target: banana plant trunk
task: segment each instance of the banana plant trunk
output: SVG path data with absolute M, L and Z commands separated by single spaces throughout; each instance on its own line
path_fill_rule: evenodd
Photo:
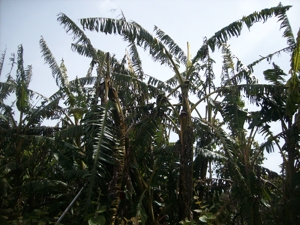
M 122 110 L 118 94 L 112 87 L 109 87 L 109 99 L 115 103 L 115 109 L 113 110 L 114 120 L 118 128 L 119 142 L 120 140 L 119 146 L 116 150 L 115 156 L 116 155 L 117 164 L 115 167 L 113 177 L 114 182 L 114 187 L 110 188 L 114 190 L 116 194 L 117 194 L 115 199 L 113 200 L 111 204 L 110 209 L 112 213 L 111 220 L 111 224 L 119 224 L 118 217 L 119 212 L 121 211 L 119 208 L 121 200 L 122 186 L 124 167 L 125 166 L 124 162 L 126 151 L 126 140 L 125 136 L 126 130 L 126 125 L 124 120 L 124 116 Z
M 193 195 L 193 146 L 194 140 L 192 126 L 191 112 L 188 95 L 189 85 L 189 81 L 184 81 L 181 87 L 182 99 L 182 110 L 180 114 L 180 127 L 181 125 L 180 134 L 180 141 L 181 145 L 180 152 L 180 163 L 179 186 L 179 194 L 178 198 L 179 208 L 179 220 L 182 221 L 186 219 L 191 220 L 192 218 L 192 212 L 191 210 Z
M 292 224 L 296 221 L 298 216 L 295 214 L 298 214 L 297 210 L 294 209 L 291 203 L 293 201 L 294 195 L 293 197 L 295 185 L 294 187 L 294 185 L 295 165 L 295 154 L 297 147 L 297 142 L 294 137 L 296 136 L 294 135 L 299 133 L 298 128 L 299 127 L 294 127 L 290 126 L 288 132 L 287 138 L 286 139 L 287 153 L 288 159 L 286 163 L 286 177 L 284 190 L 284 194 L 285 200 L 284 205 L 285 205 L 283 214 L 284 218 L 285 224 Z
M 114 168 L 112 180 L 109 188 L 115 195 L 115 199 L 111 202 L 110 207 L 111 216 L 110 219 L 110 224 L 115 225 L 119 224 L 119 220 L 118 215 L 121 210 L 119 208 L 121 200 L 122 186 L 125 159 L 126 151 L 126 125 L 124 116 L 118 93 L 113 87 L 111 79 L 111 72 L 110 55 L 111 54 L 107 53 L 105 58 L 107 71 L 104 80 L 103 86 L 101 89 L 103 93 L 99 93 L 101 100 L 101 104 L 107 104 L 108 100 L 114 104 L 114 109 L 112 110 L 113 118 L 117 128 L 118 132 L 119 145 L 115 148 L 115 154 L 116 164 Z M 98 73 L 101 75 L 101 72 Z M 103 66 L 104 64 L 100 65 Z

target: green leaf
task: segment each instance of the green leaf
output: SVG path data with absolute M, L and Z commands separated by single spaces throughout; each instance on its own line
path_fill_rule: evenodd
M 200 217 L 199 216 L 199 220 L 202 222 L 207 223 L 207 217 L 208 216 L 204 215 Z
M 17 98 L 17 102 L 16 104 L 19 111 L 22 112 L 25 110 L 27 110 L 29 106 L 28 85 L 30 79 L 31 78 L 27 76 L 31 73 L 26 73 L 24 69 L 23 62 L 23 48 L 21 44 L 19 47 L 18 45 L 18 50 L 17 65 L 18 65 L 16 77 L 17 77 L 16 82 L 17 80 L 16 94 Z
M 106 211 L 107 207 L 106 205 L 102 205 L 102 207 L 101 205 L 97 211 L 97 213 L 102 213 Z
M 216 216 L 210 213 L 206 215 L 204 215 L 200 217 L 199 218 L 200 221 L 206 223 L 209 221 L 207 220 L 212 220 L 216 218 Z
M 98 215 L 97 217 L 93 217 L 88 220 L 88 224 L 91 225 L 104 225 L 106 224 L 106 220 L 104 216 L 102 215 Z

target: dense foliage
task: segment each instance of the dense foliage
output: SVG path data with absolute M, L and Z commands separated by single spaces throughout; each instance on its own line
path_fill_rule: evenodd
M 217 32 L 210 38 L 206 38 L 193 59 L 181 49 L 172 38 L 156 26 L 153 35 L 135 22 L 124 19 L 92 18 L 81 19 L 79 26 L 64 14 L 58 14 L 58 21 L 74 39 L 72 50 L 92 60 L 86 76 L 69 81 L 64 61 L 57 62 L 43 37 L 39 40 L 42 56 L 49 67 L 59 89 L 52 96 L 46 97 L 28 88 L 33 72 L 31 66 L 23 67 L 23 45 L 18 46 L 17 54 L 9 58 L 12 67 L 4 82 L 0 82 L 0 224 L 206 224 L 300 224 L 300 216 L 297 208 L 300 203 L 299 125 L 300 81 L 300 29 L 295 39 L 286 14 L 290 6 L 279 5 L 244 17 Z M 287 43 L 286 48 L 274 52 L 248 65 L 244 65 L 231 51 L 227 43 L 232 36 L 239 36 L 243 27 L 251 28 L 255 23 L 267 21 L 271 17 L 277 17 Z M 128 44 L 128 53 L 120 61 L 107 52 L 94 48 L 84 30 L 121 35 Z M 154 61 L 168 66 L 174 76 L 166 81 L 161 81 L 145 73 L 138 52 L 139 48 L 147 50 Z M 283 71 L 274 61 L 271 68 L 266 68 L 264 74 L 266 83 L 259 83 L 253 74 L 256 65 L 263 60 L 273 61 L 272 57 L 282 51 L 291 55 L 290 71 Z M 275 148 L 279 150 L 283 159 L 281 175 L 263 167 L 264 152 L 272 152 Z M 219 48 L 223 55 L 221 83 L 216 85 L 213 67 L 215 62 L 210 54 Z M 281 130 L 277 135 L 272 132 L 271 125 L 274 121 L 281 125 Z M 256 105 L 257 111 L 251 111 L 245 104 L 246 100 Z M 258 134 L 263 135 L 266 141 L 259 144 L 254 137 Z M 4 64 L 6 52 L 1 55 L 0 75 Z M 177 141 L 171 142 L 171 135 L 176 136 Z

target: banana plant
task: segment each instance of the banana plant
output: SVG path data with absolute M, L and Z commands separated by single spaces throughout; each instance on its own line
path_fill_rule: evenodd
M 12 54 L 10 61 L 12 66 L 5 82 L 0 83 L 1 96 L 0 101 L 1 126 L 0 131 L 1 143 L 0 147 L 1 157 L 0 163 L 1 169 L 1 184 L 3 192 L 1 192 L 1 216 L 11 222 L 16 220 L 16 218 L 22 218 L 24 223 L 32 221 L 30 216 L 38 218 L 42 221 L 51 221 L 47 216 L 47 212 L 46 208 L 50 206 L 48 198 L 41 198 L 42 195 L 47 195 L 47 189 L 52 188 L 52 194 L 59 190 L 66 190 L 66 184 L 60 180 L 59 176 L 53 176 L 54 152 L 51 150 L 55 143 L 54 138 L 54 134 L 58 129 L 53 126 L 46 126 L 42 124 L 45 119 L 49 119 L 56 115 L 58 111 L 57 101 L 53 101 L 29 88 L 30 82 L 33 72 L 32 66 L 24 67 L 23 55 L 24 51 L 23 46 L 19 44 L 17 55 Z M 3 53 L 1 60 L 1 69 L 5 58 Z M 17 66 L 15 78 L 13 72 L 14 66 Z M 15 100 L 9 103 L 10 99 L 15 97 Z
M 150 178 L 141 174 L 139 168 L 140 164 L 137 162 L 136 149 L 141 149 L 144 151 L 146 146 L 151 143 L 154 136 L 158 121 L 158 114 L 163 114 L 163 111 L 148 101 L 159 93 L 158 89 L 143 82 L 144 75 L 141 65 L 141 61 L 138 56 L 135 43 L 131 43 L 129 51 L 120 62 L 111 55 L 93 47 L 90 41 L 79 27 L 69 18 L 63 14 L 58 15 L 58 21 L 65 27 L 66 31 L 72 33 L 76 42 L 72 44 L 72 49 L 82 55 L 91 58 L 90 67 L 86 77 L 78 79 L 83 85 L 85 80 L 91 81 L 89 85 L 93 84 L 93 93 L 90 107 L 90 111 L 83 120 L 87 124 L 91 121 L 96 121 L 91 124 L 90 131 L 85 133 L 86 146 L 87 152 L 94 142 L 91 138 L 95 136 L 93 125 L 97 122 L 97 117 L 93 118 L 93 112 L 97 112 L 97 108 L 101 105 L 101 107 L 111 106 L 108 110 L 109 114 L 104 121 L 106 125 L 114 127 L 117 142 L 116 146 L 110 150 L 113 157 L 109 159 L 111 165 L 102 165 L 101 168 L 108 168 L 105 174 L 107 185 L 101 184 L 102 188 L 98 189 L 92 188 L 92 183 L 95 187 L 97 179 L 91 180 L 91 184 L 85 188 L 89 190 L 86 201 L 89 202 L 90 207 L 85 207 L 85 213 L 97 212 L 91 205 L 92 199 L 94 199 L 95 190 L 99 191 L 110 196 L 106 202 L 109 209 L 106 213 L 106 219 L 112 224 L 118 224 L 131 218 L 141 219 L 141 209 L 143 208 L 151 213 L 152 206 L 144 203 L 144 196 L 150 197 L 150 185 L 146 194 L 144 190 L 148 181 L 143 180 Z M 128 209 L 127 200 L 122 197 L 124 193 L 133 193 L 127 198 L 131 198 L 137 206 L 135 210 L 135 217 L 129 212 L 133 209 Z M 89 162 L 86 166 L 98 165 L 98 162 Z M 99 146 L 102 141 L 99 135 L 96 139 Z M 100 148 L 96 151 L 100 154 L 103 150 Z M 92 76 L 92 73 L 95 68 L 96 76 Z M 150 216 L 150 220 L 154 221 L 154 216 Z M 105 130 L 105 125 L 98 132 Z M 106 159 L 110 154 L 105 154 Z M 94 166 L 93 171 L 98 171 Z M 145 132 L 150 135 L 144 136 Z M 146 218 L 142 218 L 144 222 Z
M 298 155 L 297 145 L 298 135 L 297 127 L 298 93 L 294 88 L 298 86 L 297 68 L 297 58 L 298 38 L 295 40 L 286 14 L 278 16 L 281 23 L 280 29 L 284 29 L 283 35 L 287 40 L 288 46 L 284 48 L 258 60 L 247 66 L 249 72 L 253 73 L 253 66 L 264 60 L 272 61 L 274 55 L 281 52 L 287 52 L 291 53 L 291 68 L 290 72 L 291 76 L 289 80 L 285 81 L 286 73 L 277 65 L 273 62 L 273 68 L 264 71 L 265 80 L 270 83 L 264 84 L 255 83 L 239 84 L 229 88 L 226 92 L 231 93 L 229 98 L 224 100 L 231 100 L 232 96 L 239 96 L 241 91 L 250 101 L 260 107 L 260 110 L 253 112 L 229 113 L 229 110 L 233 110 L 231 103 L 230 108 L 226 107 L 223 109 L 228 111 L 228 115 L 233 115 L 229 118 L 224 117 L 225 121 L 229 122 L 230 127 L 234 126 L 234 119 L 232 119 L 234 115 L 239 115 L 236 125 L 238 125 L 240 120 L 244 121 L 248 120 L 249 124 L 250 134 L 261 133 L 266 137 L 267 141 L 259 146 L 256 153 L 251 158 L 248 145 L 242 148 L 246 152 L 242 152 L 240 160 L 244 163 L 245 171 L 250 171 L 244 175 L 249 191 L 254 187 L 261 192 L 255 194 L 270 202 L 270 194 L 275 186 L 276 192 L 284 193 L 282 199 L 278 201 L 283 205 L 285 210 L 282 209 L 282 213 L 279 212 L 276 206 L 272 204 L 270 212 L 273 216 L 272 221 L 279 225 L 281 220 L 285 223 L 297 223 L 298 219 L 292 205 L 296 203 L 297 195 L 293 186 L 297 183 L 297 167 L 295 162 Z M 278 148 L 283 160 L 283 186 L 280 192 L 280 186 L 272 185 L 272 187 L 261 183 L 265 183 L 264 178 L 259 175 L 263 168 L 255 165 L 265 149 L 268 153 L 274 151 L 274 144 Z M 270 123 L 278 121 L 280 123 L 283 131 L 274 136 Z M 256 174 L 261 181 L 255 185 L 255 180 L 251 174 Z M 269 172 L 270 176 L 264 175 L 271 178 L 267 184 L 271 184 L 273 173 Z M 285 144 L 280 146 L 279 139 L 283 139 Z M 254 207 L 252 211 L 258 208 L 261 203 L 255 203 L 259 205 Z M 251 220 L 256 224 L 261 223 L 261 218 L 260 221 Z M 236 91 L 237 94 L 232 95 L 232 91 Z M 242 134 L 244 130 L 241 130 L 237 133 Z M 260 218 L 256 216 L 251 218 Z M 232 129 L 237 131 L 239 129 Z
M 291 62 L 290 77 L 286 82 L 285 77 L 289 75 L 283 71 L 277 64 L 273 63 L 273 68 L 264 71 L 265 78 L 272 84 L 264 91 L 260 90 L 261 94 L 257 93 L 258 89 L 253 87 L 252 91 L 256 90 L 253 94 L 249 94 L 249 90 L 244 89 L 249 97 L 253 99 L 256 92 L 255 101 L 256 103 L 261 106 L 261 111 L 256 112 L 251 120 L 250 127 L 257 127 L 266 136 L 267 141 L 261 145 L 270 153 L 270 152 L 274 151 L 274 144 L 280 152 L 283 162 L 282 166 L 283 178 L 283 183 L 282 192 L 284 197 L 281 201 L 283 208 L 282 214 L 277 214 L 277 218 L 285 223 L 295 223 L 299 222 L 299 218 L 297 217 L 297 213 L 294 209 L 298 196 L 296 189 L 297 184 L 299 184 L 298 173 L 299 168 L 297 162 L 299 155 L 298 143 L 299 139 L 298 123 L 299 103 L 298 93 L 299 81 L 299 31 L 296 39 L 295 40 L 287 19 L 285 22 L 288 30 L 284 34 L 288 39 L 288 43 L 291 50 Z M 271 122 L 278 122 L 281 126 L 281 132 L 274 134 L 270 125 L 268 124 Z M 285 142 L 282 146 L 280 143 L 280 138 Z

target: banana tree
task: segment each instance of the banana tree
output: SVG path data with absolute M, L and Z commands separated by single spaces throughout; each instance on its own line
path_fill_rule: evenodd
M 78 79 L 82 85 L 93 84 L 91 100 L 89 111 L 82 120 L 85 125 L 89 127 L 82 140 L 85 142 L 86 155 L 92 160 L 86 163 L 87 167 L 91 167 L 92 174 L 88 185 L 82 193 L 86 193 L 84 201 L 87 202 L 85 209 L 85 213 L 94 213 L 96 218 L 97 210 L 93 208 L 91 202 L 94 201 L 96 193 L 105 195 L 106 203 L 110 210 L 106 212 L 106 217 L 110 224 L 118 224 L 125 220 L 133 218 L 137 219 L 141 218 L 142 211 L 147 211 L 150 216 L 153 211 L 152 206 L 144 203 L 144 196 L 151 198 L 149 182 L 144 180 L 146 177 L 141 174 L 139 170 L 140 165 L 137 161 L 135 153 L 136 149 L 143 149 L 151 143 L 159 123 L 159 119 L 164 112 L 160 108 L 164 106 L 154 107 L 153 103 L 148 102 L 151 98 L 159 93 L 158 89 L 143 82 L 144 75 L 139 57 L 134 43 L 129 47 L 129 51 L 120 62 L 109 54 L 93 47 L 90 41 L 79 27 L 69 18 L 65 14 L 60 14 L 58 18 L 59 22 L 66 28 L 67 32 L 72 32 L 76 41 L 72 46 L 72 49 L 80 54 L 91 58 L 90 67 L 86 77 Z M 106 147 L 107 152 L 103 153 L 103 148 L 100 143 L 105 143 L 103 136 L 107 126 L 113 127 L 114 133 L 116 140 L 115 146 Z M 107 117 L 101 120 L 104 125 L 99 129 L 95 129 L 96 121 L 100 118 L 94 113 L 98 111 L 100 99 L 100 106 L 106 108 Z M 97 179 L 99 166 L 106 171 L 102 176 L 106 178 L 97 186 L 99 179 Z M 129 207 L 133 202 L 128 203 L 127 198 L 132 199 L 134 203 L 138 206 L 133 215 Z M 153 212 L 149 219 L 153 223 L 155 219 Z M 89 149 L 95 149 L 93 154 L 88 153 Z M 124 193 L 131 193 L 125 200 Z M 96 76 L 92 76 L 92 72 L 95 67 Z M 94 139 L 98 131 L 101 134 Z M 96 141 L 98 148 L 94 148 Z
M 226 85 L 223 89 L 225 98 L 222 103 L 214 104 L 221 110 L 224 120 L 234 132 L 232 136 L 236 138 L 238 145 L 234 148 L 242 150 L 239 155 L 238 150 L 235 154 L 241 163 L 235 165 L 240 170 L 241 174 L 245 179 L 246 183 L 238 182 L 245 185 L 244 194 L 249 192 L 249 199 L 252 205 L 245 213 L 251 212 L 252 217 L 245 217 L 250 223 L 259 224 L 262 220 L 257 212 L 258 208 L 263 206 L 265 201 L 272 203 L 272 205 L 264 208 L 270 208 L 269 214 L 272 214 L 272 218 L 268 218 L 272 223 L 281 224 L 281 220 L 285 223 L 298 223 L 297 213 L 293 209 L 294 204 L 297 204 L 297 192 L 294 185 L 297 185 L 297 159 L 299 154 L 297 149 L 298 135 L 297 127 L 298 93 L 295 89 L 299 83 L 297 75 L 299 68 L 297 67 L 298 37 L 295 41 L 286 13 L 279 16 L 281 24 L 280 28 L 284 30 L 283 36 L 287 39 L 288 46 L 256 61 L 248 66 L 234 77 L 238 78 L 241 73 L 252 73 L 255 65 L 264 60 L 271 61 L 273 56 L 281 52 L 292 52 L 290 78 L 286 83 L 284 77 L 286 75 L 280 67 L 274 63 L 272 69 L 264 71 L 265 78 L 270 84 L 259 84 L 250 81 L 246 84 Z M 283 159 L 283 189 L 281 192 L 279 186 L 272 184 L 273 180 L 277 182 L 278 174 L 274 177 L 274 173 L 256 164 L 265 149 L 268 152 L 274 151 L 274 144 L 277 146 Z M 253 103 L 262 108 L 256 112 L 251 112 L 241 111 L 237 103 L 241 102 L 239 99 L 233 100 L 241 95 L 240 90 Z M 255 133 L 262 133 L 268 140 L 260 145 L 257 149 L 255 154 L 251 156 L 251 145 L 247 144 L 252 142 Z M 279 121 L 283 130 L 279 134 L 273 135 L 270 123 L 275 121 Z M 245 139 L 243 127 L 245 120 L 249 120 L 250 137 Z M 271 195 L 276 199 L 274 193 L 282 193 L 284 198 L 277 200 L 276 207 L 270 198 Z M 233 63 L 229 60 L 225 67 L 233 69 Z M 278 212 L 278 204 L 282 204 L 284 209 Z M 285 144 L 280 146 L 279 139 L 283 139 Z M 268 172 L 262 177 L 262 171 Z M 268 181 L 264 179 L 268 176 Z M 257 200 L 255 196 L 260 196 Z
M 66 184 L 60 180 L 59 174 L 53 175 L 57 169 L 53 165 L 55 164 L 54 153 L 51 148 L 54 146 L 54 134 L 58 128 L 42 125 L 43 121 L 57 115 L 58 109 L 57 101 L 52 101 L 29 88 L 31 77 L 33 73 L 32 66 L 28 66 L 25 70 L 23 59 L 23 47 L 21 44 L 18 48 L 17 57 L 13 53 L 10 59 L 12 66 L 6 81 L 0 83 L 1 94 L 0 101 L 1 126 L 0 131 L 1 143 L 0 147 L 1 157 L 1 182 L 3 191 L 1 194 L 1 216 L 11 222 L 16 220 L 16 218 L 22 218 L 24 223 L 31 222 L 35 219 L 39 219 L 44 222 L 51 221 L 48 216 L 53 209 L 49 201 L 49 190 L 52 188 L 50 192 L 54 197 L 57 190 L 66 190 Z M 15 100 L 9 104 L 8 96 L 13 97 L 15 96 Z M 15 78 L 12 72 L 15 65 L 17 68 Z M 1 60 L 1 69 L 4 61 L 4 53 Z
M 261 106 L 261 110 L 252 115 L 250 127 L 258 127 L 261 132 L 268 138 L 268 141 L 263 144 L 267 151 L 270 152 L 274 151 L 273 144 L 278 148 L 283 160 L 282 168 L 283 174 L 283 189 L 282 187 L 283 199 L 280 201 L 283 206 L 282 213 L 277 213 L 277 221 L 284 221 L 285 224 L 299 223 L 299 218 L 295 210 L 293 210 L 298 201 L 298 192 L 296 191 L 296 187 L 299 183 L 298 165 L 297 161 L 299 157 L 299 151 L 298 147 L 299 137 L 298 125 L 299 101 L 299 37 L 300 33 L 299 31 L 296 39 L 295 39 L 288 21 L 286 17 L 282 17 L 286 28 L 284 35 L 288 40 L 289 50 L 291 53 L 291 62 L 290 77 L 286 82 L 284 77 L 288 75 L 279 66 L 273 63 L 273 68 L 264 71 L 265 79 L 271 83 L 271 84 L 259 87 L 255 86 L 243 88 L 247 96 Z M 278 122 L 281 124 L 282 131 L 277 134 L 273 134 L 270 122 Z M 279 140 L 282 139 L 284 143 L 281 147 Z M 253 90 L 250 92 L 250 88 Z

